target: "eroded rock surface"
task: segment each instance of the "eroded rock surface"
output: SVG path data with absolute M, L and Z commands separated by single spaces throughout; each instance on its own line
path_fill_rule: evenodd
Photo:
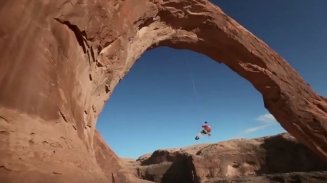
M 301 144 L 293 137 L 287 133 L 279 135 L 253 139 L 246 139 L 242 140 L 238 139 L 200 146 L 194 146 L 176 149 L 160 150 L 155 151 L 150 157 L 125 161 L 125 163 L 137 177 L 155 182 L 166 183 L 201 183 L 236 182 L 248 183 L 253 182 L 261 183 L 280 182 L 320 182 L 322 183 L 327 181 L 327 164 L 305 146 Z
M 110 150 L 94 146 L 100 141 L 96 139 L 94 133 L 97 118 L 116 85 L 128 72 L 139 57 L 147 50 L 160 46 L 188 49 L 205 54 L 218 62 L 222 62 L 253 84 L 256 89 L 262 93 L 265 106 L 288 132 L 327 161 L 327 142 L 326 124 L 327 100 L 314 92 L 288 63 L 263 42 L 225 14 L 219 8 L 204 0 L 139 0 L 135 1 L 103 0 L 5 0 L 0 2 L 0 138 L 0 182 L 44 181 L 77 183 L 98 182 L 112 182 L 117 179 L 119 163 Z M 109 168 L 99 162 L 99 158 L 109 160 L 114 168 L 107 172 Z M 116 179 L 109 177 L 113 172 Z

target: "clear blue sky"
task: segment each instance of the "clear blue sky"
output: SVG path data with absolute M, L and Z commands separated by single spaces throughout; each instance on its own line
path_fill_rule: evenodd
M 261 94 L 253 88 L 249 82 L 242 78 L 222 64 L 218 64 L 205 56 L 191 51 L 178 50 L 162 47 L 146 52 L 133 67 L 126 77 L 119 83 L 105 107 L 98 120 L 97 127 L 108 144 L 119 156 L 136 158 L 143 154 L 152 152 L 156 149 L 187 146 L 199 143 L 209 143 L 239 137 L 252 138 L 285 132 L 278 123 L 274 123 L 269 115 L 259 118 L 267 112 L 263 104 Z M 226 13 L 265 42 L 287 60 L 319 94 L 327 96 L 327 19 L 327 0 L 292 0 L 288 1 L 278 0 L 265 0 L 237 1 L 217 0 L 212 2 L 218 5 Z M 213 128 L 212 137 L 205 137 L 197 141 L 193 140 L 195 136 L 201 129 L 202 121 L 208 121 Z M 190 75 L 193 74 L 198 100 L 195 96 Z

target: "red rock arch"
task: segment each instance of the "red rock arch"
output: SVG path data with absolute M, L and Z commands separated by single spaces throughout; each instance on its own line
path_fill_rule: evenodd
M 128 172 L 123 168 L 116 155 L 108 148 L 94 128 L 97 118 L 117 83 L 125 76 L 136 61 L 145 51 L 158 46 L 168 46 L 179 49 L 188 49 L 204 54 L 217 61 L 223 63 L 251 83 L 262 95 L 265 106 L 284 128 L 309 148 L 327 160 L 326 132 L 327 126 L 327 99 L 315 93 L 289 64 L 263 42 L 225 14 L 217 7 L 203 0 L 186 0 L 182 1 L 168 0 L 154 0 L 123 1 L 94 1 L 90 0 L 78 1 L 44 1 L 12 0 L 0 2 L 0 21 L 2 25 L 0 29 L 0 132 L 0 180 L 6 182 L 26 180 L 54 180 L 54 182 L 125 182 L 131 178 Z

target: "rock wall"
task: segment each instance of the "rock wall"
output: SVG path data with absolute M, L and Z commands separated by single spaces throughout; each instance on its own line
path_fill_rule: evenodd
M 124 165 L 121 161 L 121 160 L 108 146 L 102 138 L 99 132 L 96 129 L 95 133 L 94 140 L 93 146 L 94 144 L 95 157 L 98 164 L 102 170 L 105 174 L 109 181 L 110 182 L 114 183 L 119 182 L 128 182 L 132 180 L 133 180 L 133 176 L 131 172 L 127 169 L 125 169 Z
M 140 178 L 160 183 L 197 183 L 221 181 L 225 180 L 232 182 L 256 182 L 260 183 L 271 182 L 270 178 L 276 178 L 283 182 L 295 177 L 301 178 L 307 180 L 316 176 L 316 181 L 327 182 L 327 163 L 323 161 L 314 153 L 305 146 L 299 143 L 295 138 L 285 132 L 284 134 L 254 139 L 236 139 L 202 146 L 197 151 L 193 151 L 194 146 L 175 149 L 156 150 L 150 157 L 125 163 L 136 176 Z
M 225 14 L 221 9 L 204 0 L 134 0 L 130 1 L 116 0 L 107 1 L 101 0 L 32 0 L 0 1 L 0 133 L 1 138 L 0 151 L 0 179 L 10 182 L 50 180 L 54 182 L 108 182 L 108 173 L 103 172 L 104 166 L 99 164 L 96 157 L 94 134 L 97 117 L 119 81 L 125 76 L 136 61 L 145 51 L 160 46 L 168 46 L 178 49 L 189 49 L 206 55 L 217 61 L 223 63 L 253 84 L 256 89 L 262 93 L 265 106 L 281 124 L 284 128 L 312 150 L 327 161 L 326 130 L 327 100 L 314 92 L 288 63 L 263 42 Z M 114 157 L 111 161 L 117 161 Z

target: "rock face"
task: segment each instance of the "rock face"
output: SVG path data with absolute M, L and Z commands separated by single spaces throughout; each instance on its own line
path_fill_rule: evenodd
M 305 146 L 301 144 L 293 137 L 286 133 L 279 135 L 261 138 L 246 140 L 237 139 L 198 147 L 188 147 L 179 149 L 167 150 L 157 150 L 149 158 L 142 158 L 135 161 L 130 160 L 125 163 L 137 177 L 148 180 L 160 183 L 196 183 L 233 182 L 246 182 L 269 183 L 274 181 L 279 182 L 294 182 L 301 180 L 311 182 L 320 182 L 322 183 L 327 181 L 327 164 Z
M 162 46 L 168 46 L 178 49 L 187 49 L 207 55 L 218 62 L 222 62 L 250 82 L 262 95 L 265 106 L 286 130 L 326 161 L 327 157 L 327 125 L 327 100 L 313 91 L 290 65 L 267 45 L 225 14 L 221 9 L 204 0 L 139 0 L 135 1 L 111 0 L 55 0 L 6 0 L 0 2 L 0 160 L 0 182 L 44 181 L 77 183 L 96 182 L 118 182 L 109 175 L 118 176 L 119 163 L 114 154 L 94 134 L 97 118 L 116 85 L 128 72 L 139 57 L 147 50 Z M 115 167 L 111 169 L 100 162 L 105 158 Z M 100 143 L 103 148 L 95 147 Z

